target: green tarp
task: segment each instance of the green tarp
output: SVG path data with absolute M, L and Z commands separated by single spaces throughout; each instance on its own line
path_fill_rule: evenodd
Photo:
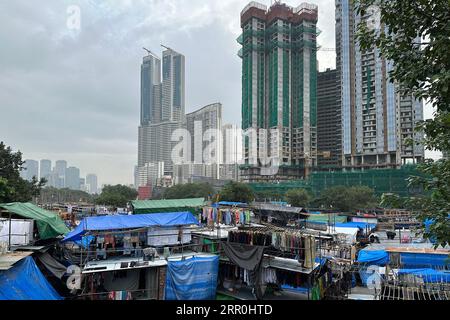
M 347 218 L 346 216 L 342 216 L 325 214 L 312 214 L 308 217 L 307 221 L 310 222 L 316 222 L 329 223 L 327 222 L 334 223 L 343 223 L 347 222 Z
M 60 235 L 64 235 L 70 231 L 61 218 L 57 214 L 50 212 L 30 203 L 11 203 L 7 204 L 0 204 L 0 208 L 6 209 L 10 212 L 26 218 L 33 219 L 36 221 L 40 237 L 43 240 L 56 237 Z
M 131 202 L 133 207 L 134 213 L 137 214 L 160 213 L 165 212 L 183 212 L 188 211 L 194 214 L 205 204 L 204 198 L 192 198 L 190 199 L 181 199 L 159 200 L 136 200 Z

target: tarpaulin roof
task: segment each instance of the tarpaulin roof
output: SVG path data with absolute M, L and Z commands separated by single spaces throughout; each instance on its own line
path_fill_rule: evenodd
M 136 200 L 131 202 L 135 213 L 158 213 L 165 212 L 188 211 L 192 211 L 199 207 L 204 206 L 205 202 L 204 198 L 193 198 L 189 199 L 180 199 L 158 200 Z
M 50 238 L 54 238 L 60 235 L 64 235 L 70 231 L 61 218 L 57 214 L 43 209 L 37 206 L 30 203 L 9 203 L 7 204 L 0 204 L 0 208 L 3 208 L 13 213 L 26 218 L 34 219 L 36 222 L 38 227 L 40 238 L 44 240 Z
M 370 230 L 374 229 L 378 225 L 369 223 L 361 222 L 348 222 L 346 223 L 336 223 L 335 226 L 341 228 L 357 228 L 365 230 L 367 228 Z
M 421 268 L 449 266 L 450 264 L 450 259 L 448 254 L 421 253 L 400 253 L 400 257 L 402 266 L 408 268 Z
M 347 221 L 347 217 L 345 216 L 332 215 L 324 214 L 313 214 L 315 215 L 311 215 L 307 218 L 308 222 L 317 222 L 326 223 L 330 222 L 335 223 L 333 222 L 339 223 L 343 223 Z
M 9 270 L 0 272 L 0 300 L 61 300 L 62 298 L 49 283 L 37 266 L 32 257 L 27 257 L 16 264 Z
M 81 240 L 83 234 L 89 231 L 119 230 L 122 229 L 132 229 L 150 227 L 156 226 L 165 227 L 187 225 L 198 224 L 198 220 L 189 212 L 174 212 L 170 213 L 161 213 L 123 216 L 119 215 L 113 216 L 87 217 L 82 220 L 79 225 L 64 238 L 63 241 L 77 241 Z
M 440 271 L 429 268 L 427 269 L 400 269 L 398 272 L 399 275 L 404 274 L 413 275 L 422 278 L 425 283 L 450 283 L 450 272 L 448 271 Z
M 366 263 L 372 265 L 384 266 L 385 265 L 389 262 L 389 254 L 384 250 L 361 250 L 358 255 L 358 257 L 357 261 L 360 263 Z

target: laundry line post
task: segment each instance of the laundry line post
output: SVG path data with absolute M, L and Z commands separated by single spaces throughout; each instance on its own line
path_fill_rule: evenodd
M 9 214 L 9 227 L 8 244 L 8 251 L 11 251 L 11 233 L 12 223 L 11 218 L 12 220 L 12 215 L 10 211 Z

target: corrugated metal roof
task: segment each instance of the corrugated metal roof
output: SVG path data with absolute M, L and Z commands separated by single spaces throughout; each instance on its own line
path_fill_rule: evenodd
M 194 207 L 198 207 L 203 206 L 205 202 L 204 198 L 193 198 L 189 199 L 181 199 L 159 200 L 138 200 L 132 201 L 132 206 L 136 209 L 160 209 L 171 208 Z
M 10 269 L 14 264 L 23 259 L 33 254 L 33 252 L 14 251 L 16 252 L 11 252 L 1 255 L 0 256 L 0 270 L 4 271 Z

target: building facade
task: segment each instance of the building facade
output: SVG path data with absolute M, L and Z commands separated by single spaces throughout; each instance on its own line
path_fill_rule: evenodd
M 337 66 L 340 77 L 342 116 L 343 167 L 350 169 L 389 168 L 397 168 L 403 164 L 421 162 L 424 157 L 424 149 L 422 145 L 409 146 L 408 139 L 420 140 L 420 135 L 414 132 L 414 128 L 423 118 L 423 103 L 412 98 L 403 96 L 400 92 L 400 85 L 390 82 L 389 73 L 393 68 L 393 64 L 380 56 L 380 52 L 376 47 L 369 51 L 363 51 L 355 36 L 358 24 L 367 21 L 370 17 L 357 14 L 351 0 L 336 0 L 336 32 Z
M 152 122 L 160 120 L 161 105 L 159 92 L 160 90 L 159 86 L 161 82 L 161 60 L 156 56 L 149 52 L 147 56 L 143 58 L 143 62 L 141 66 L 141 109 L 140 113 L 141 119 L 141 125 L 145 125 Z
M 138 131 L 138 167 L 137 172 L 145 170 L 145 165 L 155 163 L 164 162 L 165 175 L 172 176 L 173 172 L 172 150 L 176 143 L 171 141 L 172 135 L 174 131 L 182 127 L 182 123 L 185 115 L 185 57 L 171 49 L 167 48 L 163 53 L 162 64 L 158 58 L 149 52 L 148 56 L 144 58 L 141 69 L 147 70 L 140 76 L 144 78 L 141 82 L 141 124 Z M 153 93 L 150 100 L 148 92 Z M 142 108 L 147 104 L 150 108 Z M 151 72 L 151 77 L 146 74 Z M 162 66 L 162 78 L 161 75 L 161 64 Z M 149 101 L 153 101 L 151 105 Z
M 31 181 L 32 181 L 33 177 L 34 177 L 39 180 L 39 162 L 34 160 L 28 159 L 25 162 L 23 166 L 25 170 L 21 170 L 21 177 L 26 180 Z
M 65 187 L 70 189 L 73 190 L 80 190 L 80 172 L 79 168 L 75 167 L 69 167 L 66 169 L 65 180 Z
M 241 11 L 241 25 L 243 33 L 237 40 L 243 46 L 238 55 L 242 58 L 242 129 L 245 136 L 243 143 L 245 164 L 242 168 L 241 174 L 244 181 L 275 180 L 287 180 L 307 177 L 317 162 L 317 43 L 316 38 L 319 33 L 316 26 L 318 19 L 318 6 L 304 3 L 295 8 L 276 2 L 269 8 L 257 2 L 252 2 Z M 264 165 L 275 168 L 275 171 L 270 170 L 265 174 L 263 169 Z
M 43 178 L 50 182 L 51 178 L 51 173 L 52 169 L 51 167 L 52 163 L 51 160 L 42 159 L 44 160 L 40 160 L 40 176 L 41 180 Z M 48 186 L 48 183 L 47 184 Z
M 222 163 L 220 167 L 220 179 L 224 180 L 228 180 L 239 181 L 239 165 L 242 164 L 242 132 L 241 128 L 236 125 L 230 124 L 226 124 L 222 126 L 223 148 L 223 152 Z
M 93 174 L 88 174 L 86 177 L 86 185 L 89 193 L 92 194 L 98 194 L 98 180 L 97 175 Z
M 333 171 L 342 169 L 342 145 L 341 122 L 340 89 L 339 75 L 336 69 L 327 69 L 326 71 L 318 73 L 317 99 L 318 99 L 317 115 L 318 145 L 318 157 L 317 170 L 322 171 Z
M 215 179 L 219 179 L 220 173 L 220 164 L 222 163 L 223 149 L 222 145 L 223 141 L 222 132 L 222 107 L 221 103 L 213 103 L 186 115 L 183 127 L 186 131 L 183 139 L 187 139 L 187 143 L 183 146 L 186 148 L 186 154 L 174 165 L 174 183 L 177 184 L 192 182 L 192 177 L 205 177 Z

